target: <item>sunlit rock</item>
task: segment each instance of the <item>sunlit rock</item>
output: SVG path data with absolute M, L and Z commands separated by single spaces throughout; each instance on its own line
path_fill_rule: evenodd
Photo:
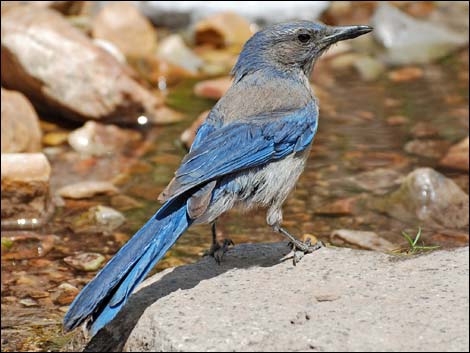
M 446 155 L 442 158 L 439 164 L 444 167 L 466 171 L 469 172 L 469 137 L 468 137 L 457 144 L 453 145 L 448 151 Z
M 143 16 L 133 4 L 126 2 L 113 2 L 103 6 L 94 19 L 93 23 L 92 32 L 93 38 L 105 40 L 114 44 L 125 56 L 132 57 L 141 57 L 152 54 L 156 50 L 157 38 L 156 32 L 152 25 L 147 18 Z
M 381 2 L 372 18 L 372 25 L 374 28 L 373 35 L 384 47 L 386 51 L 384 59 L 389 63 L 394 64 L 398 64 L 427 63 L 431 61 L 447 55 L 454 50 L 465 45 L 468 41 L 468 5 L 462 7 L 462 12 L 466 10 L 467 24 L 467 33 L 463 31 L 456 32 L 441 23 L 415 19 L 396 8 L 385 2 Z
M 110 207 L 100 205 L 92 207 L 87 211 L 76 217 L 72 222 L 73 231 L 77 233 L 90 233 L 94 232 L 105 233 L 109 233 L 120 227 L 125 222 L 125 218 L 123 214 Z
M 84 181 L 64 186 L 58 190 L 58 194 L 62 197 L 67 198 L 77 199 L 88 198 L 98 195 L 113 195 L 119 192 L 118 190 L 112 183 L 104 181 Z
M 34 228 L 43 224 L 47 216 L 50 205 L 49 188 L 51 169 L 48 161 L 44 154 L 40 153 L 11 153 L 5 154 L 1 153 L 1 211 L 2 227 L 17 228 Z
M 37 109 L 75 120 L 95 120 L 134 123 L 140 115 L 153 115 L 155 109 L 161 102 L 148 90 L 132 78 L 128 68 L 119 63 L 113 56 L 97 46 L 79 30 L 75 28 L 56 11 L 28 6 L 20 6 L 12 9 L 2 16 L 1 27 L 1 80 L 3 86 L 20 91 L 26 95 Z
M 452 229 L 460 229 L 469 226 L 469 196 L 459 188 L 455 182 L 430 168 L 419 168 L 406 176 L 403 181 L 399 189 L 389 194 L 371 201 L 371 206 L 376 209 L 404 222 L 424 225 L 432 227 L 444 227 Z
M 68 141 L 72 148 L 78 152 L 85 154 L 98 156 L 120 151 L 130 146 L 134 143 L 141 140 L 141 135 L 136 131 L 126 129 L 122 129 L 114 125 L 104 125 L 93 121 L 89 121 L 82 127 L 69 134 Z
M 1 153 L 29 152 L 37 152 L 41 150 L 41 130 L 39 124 L 38 117 L 33 107 L 26 97 L 19 92 L 12 91 L 1 88 Z
M 398 247 L 387 240 L 382 238 L 374 232 L 366 231 L 360 231 L 345 229 L 340 229 L 332 232 L 330 238 L 333 244 L 338 245 L 344 245 L 346 244 L 355 246 L 363 249 L 381 251 L 385 252 L 394 250 Z
M 197 73 L 203 64 L 203 61 L 188 48 L 181 37 L 177 34 L 173 34 L 161 41 L 158 47 L 157 53 L 158 57 L 162 58 L 175 65 L 183 68 L 193 73 Z
M 81 254 L 69 256 L 64 258 L 64 262 L 68 265 L 78 270 L 85 271 L 94 271 L 98 270 L 101 265 L 105 260 L 104 256 L 98 253 L 79 253 Z

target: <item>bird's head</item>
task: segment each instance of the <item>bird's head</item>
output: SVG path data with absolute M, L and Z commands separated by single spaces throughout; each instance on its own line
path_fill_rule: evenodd
M 354 26 L 342 26 L 334 27 L 307 21 L 297 21 L 295 22 L 283 23 L 272 26 L 256 33 L 246 42 L 237 62 L 232 71 L 237 81 L 247 73 L 265 68 L 278 70 L 288 72 L 294 70 L 301 70 L 308 76 L 313 68 L 314 61 L 333 44 L 339 41 L 354 38 L 372 31 L 372 27 L 364 25 Z

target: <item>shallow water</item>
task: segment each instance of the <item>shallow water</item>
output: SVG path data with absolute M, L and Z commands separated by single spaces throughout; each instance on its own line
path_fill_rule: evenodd
M 328 242 L 331 230 L 343 228 L 374 231 L 400 248 L 406 246 L 401 231 L 417 232 L 418 227 L 423 227 L 423 239 L 426 244 L 439 245 L 444 248 L 465 245 L 468 241 L 468 229 L 460 231 L 459 236 L 450 236 L 429 228 L 426 224 L 401 222 L 369 209 L 360 201 L 367 193 L 347 181 L 360 173 L 381 168 L 393 169 L 404 175 L 417 167 L 426 166 L 432 167 L 452 178 L 468 193 L 468 174 L 437 168 L 438 158 L 426 158 L 406 153 L 403 148 L 406 143 L 414 139 L 410 132 L 419 121 L 439 132 L 431 138 L 454 143 L 468 135 L 469 94 L 468 85 L 468 51 L 464 51 L 436 64 L 423 66 L 424 74 L 422 78 L 402 83 L 393 82 L 385 75 L 374 83 L 362 82 L 355 72 L 347 70 L 333 72 L 325 63 L 319 63 L 314 76 L 321 107 L 319 128 L 306 169 L 293 193 L 284 206 L 284 226 L 299 237 L 306 233 Z M 156 199 L 159 193 L 166 185 L 186 152 L 179 140 L 179 135 L 203 111 L 211 107 L 214 102 L 192 96 L 192 80 L 171 89 L 168 103 L 186 114 L 185 121 L 170 126 L 141 129 L 146 138 L 138 146 L 118 155 L 98 158 L 82 158 L 65 146 L 49 152 L 53 172 L 52 189 L 85 179 L 115 180 L 122 194 L 130 196 L 141 203 L 142 207 L 124 211 L 126 223 L 117 230 L 109 233 L 80 232 L 74 219 L 93 205 L 112 205 L 111 197 L 103 196 L 81 201 L 66 201 L 64 207 L 58 207 L 49 223 L 35 233 L 55 235 L 53 248 L 43 257 L 29 259 L 20 257 L 27 247 L 35 249 L 41 244 L 35 239 L 18 245 L 18 259 L 7 259 L 2 240 L 2 350 L 57 350 L 69 339 L 61 334 L 60 323 L 67 306 L 56 303 L 55 293 L 59 285 L 66 282 L 80 288 L 94 276 L 94 272 L 84 272 L 73 270 L 63 262 L 63 257 L 82 251 L 102 253 L 109 259 L 119 248 L 160 206 Z M 221 217 L 218 228 L 220 237 L 230 237 L 236 244 L 250 242 L 274 242 L 285 240 L 265 225 L 265 211 L 259 210 L 244 214 L 234 211 Z M 197 261 L 211 243 L 210 226 L 193 226 L 174 246 L 156 270 Z M 342 216 L 332 214 L 320 215 L 318 209 L 335 200 L 359 197 L 353 212 Z M 402 125 L 392 126 L 387 123 L 387 117 L 403 115 L 408 121 Z M 3 232 L 2 237 L 6 239 L 15 232 Z M 31 297 L 35 302 L 22 301 Z

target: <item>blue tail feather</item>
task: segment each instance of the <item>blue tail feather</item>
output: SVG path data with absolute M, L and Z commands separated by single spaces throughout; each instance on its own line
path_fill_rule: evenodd
M 89 318 L 91 319 L 91 334 L 95 335 L 99 330 L 112 320 L 125 304 L 128 298 L 139 283 L 141 283 L 149 272 L 191 224 L 192 222 L 187 215 L 186 202 L 180 202 L 176 200 L 161 208 L 119 251 L 95 277 L 92 281 L 88 283 L 74 300 L 64 318 L 64 327 L 67 331 L 75 328 Z

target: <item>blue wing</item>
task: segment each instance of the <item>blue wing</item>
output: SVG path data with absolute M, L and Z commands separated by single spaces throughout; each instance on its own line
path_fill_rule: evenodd
M 260 166 L 272 161 L 280 159 L 292 153 L 302 151 L 307 148 L 312 141 L 317 129 L 318 112 L 313 101 L 303 108 L 293 111 L 252 117 L 248 120 L 236 121 L 219 128 L 204 127 L 199 138 L 195 142 L 190 151 L 183 160 L 172 182 L 167 189 L 168 200 L 178 196 L 195 187 L 206 183 L 219 177 L 245 169 Z

